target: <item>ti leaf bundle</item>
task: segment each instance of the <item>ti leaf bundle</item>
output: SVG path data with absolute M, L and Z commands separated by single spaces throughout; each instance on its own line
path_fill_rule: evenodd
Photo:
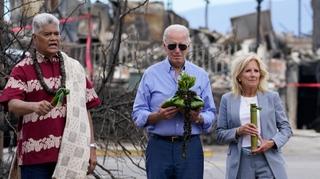
M 70 92 L 70 90 L 66 88 L 59 88 L 55 94 L 54 98 L 52 99 L 51 104 L 56 107 L 57 106 L 61 106 L 63 103 L 63 101 L 66 95 L 67 96 Z
M 190 90 L 189 89 L 193 86 L 194 86 L 196 79 L 194 76 L 189 76 L 187 73 L 183 72 L 182 74 L 181 72 L 180 78 L 178 81 L 178 90 L 173 97 L 167 100 L 163 103 L 161 107 L 164 108 L 171 106 L 175 106 L 179 108 L 185 108 L 186 106 L 186 100 L 191 99 L 190 107 L 192 110 L 196 110 L 199 109 L 204 106 L 204 102 L 203 101 L 200 97 L 196 95 L 196 93 Z
M 193 110 L 197 110 L 204 106 L 204 102 L 203 101 L 195 92 L 190 90 L 191 87 L 195 85 L 196 78 L 192 76 L 189 76 L 186 72 L 185 74 L 184 72 L 180 74 L 180 78 L 178 81 L 178 89 L 174 96 L 163 103 L 161 107 L 164 108 L 171 106 L 175 106 L 181 109 L 182 109 L 184 116 L 184 131 L 183 135 L 184 141 L 182 147 L 182 157 L 186 159 L 186 149 L 187 141 L 190 139 L 192 127 L 191 126 L 191 120 L 190 111 Z

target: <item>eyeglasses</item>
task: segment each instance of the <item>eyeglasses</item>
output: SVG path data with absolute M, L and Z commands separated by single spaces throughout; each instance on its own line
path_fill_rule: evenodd
M 186 50 L 188 47 L 188 45 L 184 44 L 168 44 L 167 47 L 169 50 L 175 50 L 178 45 L 178 48 L 182 51 Z

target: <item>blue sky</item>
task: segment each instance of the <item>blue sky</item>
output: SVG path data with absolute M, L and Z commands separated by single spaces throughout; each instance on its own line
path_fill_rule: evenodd
M 180 12 L 181 12 L 192 9 L 202 7 L 204 8 L 205 6 L 205 1 L 203 0 L 171 0 L 173 10 L 179 13 Z M 239 3 L 246 2 L 257 2 L 254 0 L 209 0 L 209 6 L 213 6 L 222 5 Z M 166 0 L 164 0 L 162 1 L 166 4 L 170 1 Z M 265 1 L 267 0 L 263 0 Z M 280 0 L 276 0 L 278 1 Z
M 230 32 L 231 28 L 230 18 L 232 17 L 241 15 L 249 13 L 256 12 L 257 0 L 209 0 L 209 30 L 215 30 L 219 32 L 224 33 Z M 283 32 L 289 32 L 298 35 L 298 0 L 263 0 L 261 6 L 262 4 L 262 10 L 271 9 L 272 21 L 275 31 L 280 33 Z M 172 8 L 175 12 L 188 20 L 191 28 L 197 28 L 204 25 L 205 0 L 149 0 L 152 1 L 162 1 L 167 9 L 168 2 L 172 3 Z M 301 0 L 301 30 L 302 34 L 310 34 L 312 31 L 312 10 L 310 4 L 311 0 Z
M 205 6 L 205 2 L 204 0 L 149 0 L 152 1 L 158 1 L 162 2 L 166 5 L 167 5 L 169 1 L 173 2 L 172 3 L 173 10 L 176 12 L 180 12 L 192 9 L 194 8 L 203 7 Z M 256 0 L 208 0 L 210 1 L 210 5 L 221 5 L 238 3 L 245 2 L 256 2 Z M 102 2 L 108 2 L 108 0 L 99 0 Z M 284 1 L 282 0 L 272 0 L 275 1 Z M 97 0 L 92 0 L 90 1 L 94 2 Z M 266 1 L 270 1 L 268 0 L 263 0 Z M 139 0 L 135 0 L 138 1 L 140 1 Z M 141 1 L 143 0 L 140 0 Z
M 225 33 L 231 30 L 230 18 L 236 16 L 254 12 L 256 8 L 257 4 L 257 0 L 210 0 L 209 7 L 210 7 L 209 14 L 209 30 L 217 30 L 218 32 Z M 298 0 L 262 0 L 262 9 L 271 9 L 272 15 L 272 20 L 274 28 L 277 32 L 291 32 L 297 34 L 298 29 L 297 16 L 298 6 L 297 8 Z M 188 20 L 191 28 L 197 28 L 204 25 L 204 20 L 205 0 L 149 0 L 152 1 L 162 1 L 167 8 L 168 1 L 172 3 L 172 8 L 175 12 Z M 301 26 L 303 34 L 310 34 L 312 30 L 312 11 L 310 5 L 310 0 L 301 0 L 302 7 L 301 8 L 302 12 L 302 16 L 301 18 L 302 22 Z M 99 0 L 107 3 L 109 0 Z M 95 2 L 97 0 L 91 0 L 91 2 Z M 5 0 L 6 3 L 9 0 Z
M 209 7 L 209 15 L 208 20 L 209 26 L 209 30 L 215 30 L 222 33 L 226 33 L 231 31 L 231 27 L 230 18 L 233 17 L 250 13 L 256 12 L 257 2 L 256 0 L 210 0 Z M 289 32 L 298 35 L 298 0 L 263 0 L 261 6 L 262 4 L 262 10 L 271 9 L 271 13 L 273 26 L 275 31 L 279 33 L 284 32 Z M 171 0 L 172 4 L 172 9 L 178 14 L 185 18 L 189 21 L 191 27 L 196 28 L 202 26 L 203 28 L 204 24 L 205 0 Z M 312 17 L 311 0 L 301 0 L 301 31 L 303 35 L 311 34 L 312 30 Z M 168 0 L 164 0 L 165 6 Z

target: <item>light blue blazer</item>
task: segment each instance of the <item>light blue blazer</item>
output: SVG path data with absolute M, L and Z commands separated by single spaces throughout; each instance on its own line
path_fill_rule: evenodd
M 269 91 L 262 93 L 260 92 L 257 94 L 258 106 L 262 108 L 260 115 L 261 135 L 263 139 L 272 139 L 275 143 L 276 147 L 268 150 L 264 153 L 267 161 L 276 179 L 287 179 L 287 175 L 285 169 L 281 149 L 292 135 L 292 131 L 278 93 Z M 236 96 L 230 92 L 223 95 L 221 100 L 217 125 L 217 142 L 223 144 L 229 144 L 227 155 L 226 167 L 226 179 L 236 179 L 239 168 L 240 157 L 242 144 L 242 137 L 236 138 L 236 128 L 240 127 L 241 123 L 239 118 L 240 102 L 240 96 Z

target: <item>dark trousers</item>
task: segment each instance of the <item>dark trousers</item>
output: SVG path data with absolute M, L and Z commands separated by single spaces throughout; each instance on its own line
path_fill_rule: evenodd
M 160 139 L 162 138 L 152 136 L 149 138 L 148 145 L 146 151 L 146 160 L 147 178 L 150 179 L 203 179 L 204 159 L 202 146 L 201 141 L 199 135 L 192 137 L 189 142 L 187 142 L 186 158 L 182 158 L 182 147 L 183 141 L 176 141 L 172 142 L 168 140 Z
M 21 170 L 21 178 L 24 179 L 51 179 L 55 168 L 56 163 L 47 163 L 43 164 L 27 165 L 24 165 L 20 166 Z

